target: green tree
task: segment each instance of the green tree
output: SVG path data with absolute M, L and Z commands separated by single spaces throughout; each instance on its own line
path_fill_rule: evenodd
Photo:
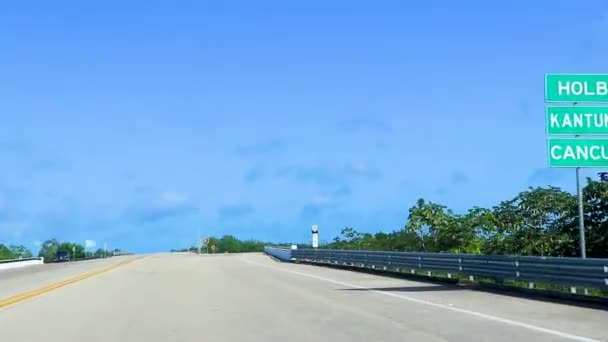
M 41 246 L 41 248 L 38 254 L 39 257 L 44 257 L 45 262 L 52 262 L 56 254 L 60 251 L 64 251 L 69 253 L 72 260 L 75 258 L 78 259 L 85 259 L 85 249 L 83 245 L 75 243 L 67 242 L 60 242 L 55 239 L 51 239 L 45 241 Z M 72 252 L 75 250 L 75 253 Z
M 11 245 L 9 248 L 14 259 L 15 258 L 30 258 L 32 257 L 32 253 L 29 249 L 22 245 Z
M 608 258 L 608 183 L 595 181 L 587 178 L 587 184 L 583 190 L 583 199 L 585 214 L 586 252 L 588 257 L 603 258 Z M 571 221 L 569 225 L 564 226 L 565 233 L 569 235 L 572 241 L 572 249 L 569 254 L 580 255 L 578 246 L 580 241 L 578 225 L 578 216 Z
M 246 240 L 242 242 L 241 252 L 259 252 L 263 251 L 264 245 L 264 243 L 260 241 L 252 240 Z
M 352 227 L 344 227 L 341 231 L 340 236 L 335 238 L 329 245 L 331 248 L 342 249 L 362 249 L 362 244 L 364 236 L 362 233 L 358 232 Z
M 371 242 L 372 249 L 377 250 L 385 250 L 390 251 L 395 249 L 395 242 L 393 236 L 390 234 L 385 233 L 381 232 L 377 232 L 379 233 L 374 234 L 372 238 L 372 244 Z
M 241 242 L 233 236 L 231 235 L 226 235 L 222 237 L 221 237 L 217 246 L 216 252 L 225 252 L 236 253 L 241 252 Z
M 13 259 L 13 255 L 11 249 L 5 245 L 4 244 L 0 244 L 0 260 L 2 260 Z
M 406 229 L 403 229 L 393 232 L 389 235 L 391 242 L 391 250 L 400 251 L 418 251 L 420 243 L 419 244 L 419 239 L 416 233 Z
M 471 252 L 477 252 L 479 249 L 479 244 L 476 238 L 475 227 L 470 223 L 471 218 L 468 216 L 455 215 L 451 210 L 442 205 L 437 204 L 419 199 L 414 207 L 410 208 L 407 225 L 405 229 L 411 233 L 415 233 L 419 241 L 419 250 L 430 252 L 456 252 L 460 253 Z
M 28 258 L 32 257 L 31 251 L 22 245 L 15 245 L 7 246 L 3 244 L 0 244 L 0 260 Z
M 555 187 L 547 188 L 532 188 L 519 194 L 514 198 L 512 203 L 517 206 L 516 212 L 518 224 L 512 234 L 510 244 L 513 254 L 549 256 L 563 255 L 573 244 L 572 236 L 565 232 L 565 228 L 571 226 L 575 218 L 576 197 Z
M 87 258 L 86 257 L 85 252 L 85 248 L 83 245 L 75 243 L 67 242 L 62 242 L 59 246 L 58 251 L 65 251 L 70 253 L 72 261 L 74 259 L 78 260 Z
M 94 252 L 94 256 L 99 258 L 101 257 L 105 257 L 105 253 L 106 254 L 104 249 L 100 248 L 98 249 Z
M 56 239 L 51 239 L 43 242 L 43 243 L 38 254 L 39 257 L 43 257 L 45 260 L 45 262 L 51 262 L 53 259 L 58 250 L 59 250 L 60 244 Z

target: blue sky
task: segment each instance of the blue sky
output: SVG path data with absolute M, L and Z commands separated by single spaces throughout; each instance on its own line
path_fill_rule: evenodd
M 603 1 L 552 1 L 493 3 L 485 1 L 323 1 L 289 2 L 281 1 L 171 2 L 139 1 L 67 2 L 5 2 L 0 15 L 0 242 L 25 244 L 35 250 L 35 243 L 52 237 L 78 241 L 90 239 L 135 251 L 167 250 L 192 244 L 198 234 L 227 234 L 270 241 L 308 241 L 311 223 L 320 225 L 321 240 L 330 240 L 346 225 L 365 231 L 389 231 L 404 226 L 409 208 L 420 196 L 461 211 L 473 206 L 491 206 L 530 186 L 552 184 L 573 191 L 575 171 L 546 169 L 543 84 L 545 72 L 605 73 L 608 50 L 608 4 Z M 584 170 L 592 177 L 597 170 Z

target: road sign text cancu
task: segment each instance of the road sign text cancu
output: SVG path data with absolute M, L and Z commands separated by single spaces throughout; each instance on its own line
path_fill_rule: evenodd
M 608 166 L 608 139 L 549 139 L 547 144 L 548 150 L 549 167 L 604 167 Z
M 545 77 L 545 96 L 547 102 L 608 102 L 608 75 L 604 74 L 603 75 L 567 74 L 547 74 Z

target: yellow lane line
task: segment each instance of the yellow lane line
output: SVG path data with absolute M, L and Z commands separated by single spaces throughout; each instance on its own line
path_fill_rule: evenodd
M 41 295 L 62 287 L 69 285 L 100 274 L 104 273 L 133 262 L 142 258 L 141 256 L 137 258 L 134 258 L 90 272 L 71 278 L 36 289 L 0 299 L 0 309 Z

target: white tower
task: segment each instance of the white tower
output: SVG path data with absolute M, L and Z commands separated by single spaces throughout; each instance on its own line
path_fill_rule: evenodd
M 318 248 L 319 240 L 318 225 L 312 225 L 312 247 L 314 248 Z

